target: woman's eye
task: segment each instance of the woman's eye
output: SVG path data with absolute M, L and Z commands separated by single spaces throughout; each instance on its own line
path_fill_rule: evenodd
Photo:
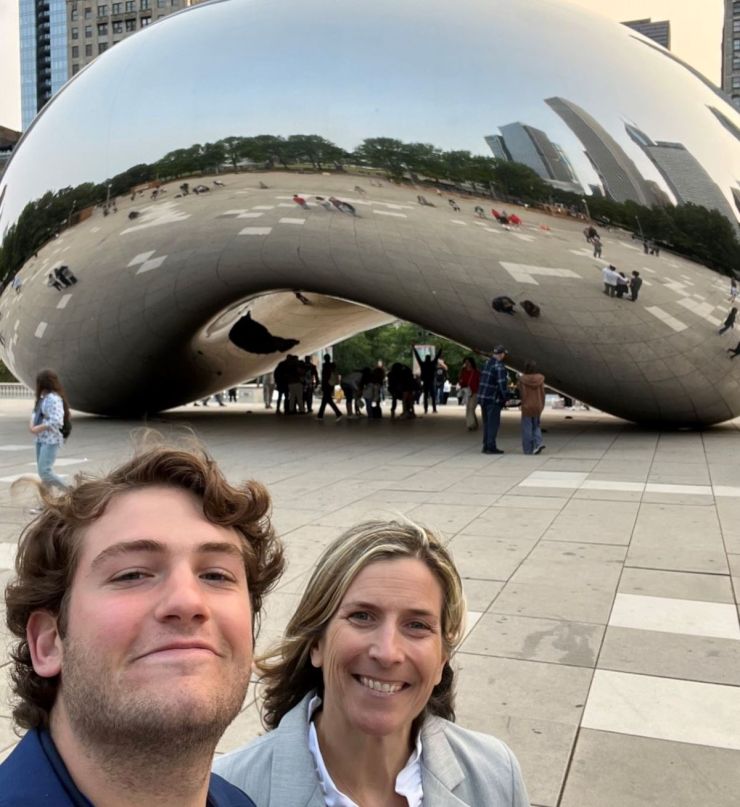
M 418 631 L 430 631 L 431 627 L 425 623 L 418 621 L 414 621 L 409 623 L 409 627 L 413 630 Z
M 369 613 L 365 611 L 358 611 L 350 614 L 349 617 L 351 620 L 359 622 L 365 622 L 369 621 L 371 617 Z

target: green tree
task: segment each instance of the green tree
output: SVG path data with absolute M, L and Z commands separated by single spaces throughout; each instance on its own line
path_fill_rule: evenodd
M 406 153 L 404 143 L 397 139 L 382 137 L 365 139 L 355 151 L 353 156 L 357 162 L 368 167 L 381 168 L 394 178 L 402 178 L 405 168 Z

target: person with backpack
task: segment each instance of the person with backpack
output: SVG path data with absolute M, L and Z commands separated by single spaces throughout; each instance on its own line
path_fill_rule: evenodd
M 36 379 L 35 403 L 29 430 L 34 436 L 38 474 L 44 487 L 56 487 L 65 491 L 68 487 L 63 480 L 54 473 L 53 468 L 59 448 L 71 431 L 71 423 L 68 404 L 65 393 L 59 378 L 55 372 L 47 369 L 39 372 Z

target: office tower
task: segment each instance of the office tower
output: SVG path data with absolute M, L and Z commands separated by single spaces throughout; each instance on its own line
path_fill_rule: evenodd
M 730 204 L 717 184 L 694 156 L 682 143 L 654 141 L 645 133 L 636 127 L 626 123 L 625 129 L 632 140 L 641 148 L 658 170 L 666 182 L 674 196 L 677 204 L 691 203 L 705 207 L 709 210 L 716 209 L 728 218 L 733 224 L 737 225 L 737 219 Z
M 189 0 L 123 0 L 98 4 L 90 0 L 66 0 L 67 6 L 69 34 L 68 41 L 68 52 L 69 76 L 74 75 L 97 56 L 123 39 L 167 15 L 180 10 L 192 4 Z
M 657 21 L 653 22 L 650 18 L 623 22 L 622 24 L 640 33 L 656 42 L 670 51 L 670 42 L 671 38 L 670 31 L 670 21 Z
M 510 161 L 512 158 L 507 149 L 503 137 L 500 135 L 488 135 L 483 138 L 491 150 L 495 158 L 506 161 Z
M 725 8 L 722 47 L 721 87 L 730 96 L 732 105 L 740 109 L 740 0 L 725 0 Z
M 631 200 L 647 206 L 657 202 L 636 165 L 619 144 L 598 121 L 582 108 L 574 103 L 559 97 L 544 99 L 548 105 L 559 115 L 581 142 L 588 158 L 599 176 L 604 188 L 606 196 L 618 202 Z
M 65 0 L 20 0 L 19 11 L 21 78 L 21 104 L 22 128 L 26 130 L 37 113 L 68 78 L 67 55 L 67 33 Z
M 532 126 L 518 122 L 499 127 L 502 135 L 489 136 L 485 138 L 494 154 L 499 158 L 524 164 L 533 170 L 546 182 L 558 188 L 578 193 L 583 193 L 570 163 L 561 147 L 551 141 L 545 132 Z

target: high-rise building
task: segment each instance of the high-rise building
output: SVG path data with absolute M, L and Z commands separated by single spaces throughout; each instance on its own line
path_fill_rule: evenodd
M 691 203 L 702 206 L 710 210 L 717 210 L 727 217 L 731 222 L 737 225 L 737 219 L 729 202 L 722 192 L 720 188 L 693 154 L 682 143 L 654 141 L 644 132 L 634 126 L 626 124 L 625 129 L 632 140 L 641 148 L 656 167 L 673 193 L 677 204 Z
M 22 128 L 26 130 L 37 113 L 68 78 L 67 51 L 67 32 L 65 0 L 20 0 L 19 12 L 21 77 L 21 104 Z
M 488 135 L 483 138 L 491 150 L 495 158 L 501 160 L 510 161 L 512 158 L 507 149 L 504 139 L 501 135 Z
M 66 0 L 69 32 L 68 43 L 68 52 L 69 76 L 74 75 L 97 56 L 123 39 L 169 14 L 195 4 L 189 0 L 120 0 L 114 2 L 87 0 Z
M 656 42 L 670 51 L 671 34 L 670 29 L 670 21 L 654 21 L 650 18 L 623 22 L 622 24 L 640 33 Z
M 732 105 L 740 109 L 740 0 L 725 0 L 725 9 L 722 48 L 722 59 L 721 82 L 722 89 L 730 96 Z
M 636 165 L 619 144 L 596 119 L 578 105 L 564 98 L 552 97 L 544 101 L 560 116 L 583 145 L 587 157 L 597 173 L 603 185 L 606 196 L 618 202 L 630 200 L 649 206 L 657 202 Z
M 516 122 L 500 126 L 501 135 L 492 135 L 484 137 L 495 156 L 499 159 L 517 162 L 526 165 L 538 174 L 545 182 L 561 189 L 583 194 L 583 189 L 580 185 L 561 147 L 551 141 L 545 132 L 527 124 Z

